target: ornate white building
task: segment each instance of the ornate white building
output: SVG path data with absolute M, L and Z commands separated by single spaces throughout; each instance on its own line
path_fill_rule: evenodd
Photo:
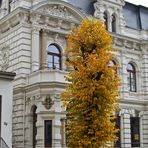
M 64 77 L 68 72 L 68 68 L 63 64 L 66 59 L 64 55 L 64 49 L 66 46 L 65 38 L 73 26 L 79 25 L 82 19 L 89 16 L 102 19 L 106 25 L 107 28 L 113 38 L 113 46 L 119 50 L 116 52 L 117 60 L 112 63 L 120 65 L 118 72 L 122 80 L 122 85 L 120 89 L 122 98 L 124 98 L 120 103 L 121 109 L 118 115 L 117 125 L 121 129 L 118 135 L 119 139 L 115 146 L 116 147 L 129 148 L 133 147 L 148 148 L 148 8 L 142 6 L 138 6 L 128 3 L 123 0 L 0 0 L 0 70 L 15 72 L 16 76 L 13 85 L 13 90 L 14 94 L 13 99 L 13 122 L 12 126 L 13 142 L 13 148 L 59 148 L 66 147 L 66 143 L 64 131 L 65 123 L 65 114 L 60 99 L 60 93 L 63 91 L 66 84 Z

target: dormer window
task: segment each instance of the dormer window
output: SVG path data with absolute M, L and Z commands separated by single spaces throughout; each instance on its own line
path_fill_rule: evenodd
M 112 32 L 116 32 L 116 26 L 117 28 L 116 23 L 116 18 L 114 13 L 112 16 L 112 20 L 111 24 L 112 28 Z
M 106 27 L 106 30 L 108 30 L 108 16 L 106 12 L 104 12 L 104 23 Z

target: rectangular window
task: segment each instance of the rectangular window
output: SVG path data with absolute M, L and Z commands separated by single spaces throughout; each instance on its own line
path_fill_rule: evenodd
M 52 147 L 52 120 L 45 120 L 45 148 L 48 148 Z
M 1 126 L 2 114 L 2 96 L 0 94 L 0 138 L 1 136 Z
M 131 143 L 132 147 L 140 147 L 140 118 L 138 117 L 132 117 L 130 118 L 131 126 Z
M 119 130 L 116 134 L 116 137 L 118 137 L 118 140 L 115 142 L 114 147 L 116 148 L 120 148 L 121 146 L 121 141 L 120 134 L 120 116 L 119 116 L 115 119 L 114 120 L 115 124 L 116 122 L 116 127 L 115 125 L 116 129 L 119 129 Z

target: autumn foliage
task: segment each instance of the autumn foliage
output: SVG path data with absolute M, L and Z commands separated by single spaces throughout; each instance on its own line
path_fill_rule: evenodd
M 84 19 L 79 27 L 73 29 L 71 33 L 68 35 L 67 42 L 67 47 L 65 53 L 68 58 L 66 64 L 73 69 L 65 79 L 69 82 L 66 88 L 65 92 L 62 93 L 62 100 L 64 104 L 67 109 L 67 137 L 68 147 L 73 148 L 104 148 L 111 147 L 112 143 L 117 139 L 115 135 L 117 131 L 115 128 L 115 124 L 116 123 L 112 122 L 113 118 L 112 113 L 116 110 L 118 105 L 117 103 L 119 94 L 118 89 L 120 82 L 118 75 L 116 70 L 117 66 L 110 66 L 110 62 L 115 59 L 114 50 L 112 47 L 112 40 L 109 34 L 106 30 L 104 24 L 100 21 L 99 21 L 92 18 L 88 19 Z

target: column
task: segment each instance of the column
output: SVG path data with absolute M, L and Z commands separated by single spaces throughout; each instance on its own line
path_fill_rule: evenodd
M 46 30 L 42 30 L 41 33 L 41 69 L 47 69 L 48 65 L 47 67 L 47 34 Z
M 44 143 L 44 119 L 42 117 L 41 113 L 37 111 L 37 121 L 36 125 L 37 129 L 36 142 L 37 140 L 36 147 L 37 148 L 44 148 L 45 144 Z
M 66 133 L 65 135 L 66 129 L 66 118 L 61 118 L 61 139 L 62 147 L 65 148 L 66 146 Z
M 121 81 L 122 79 L 121 93 L 123 98 L 128 98 L 129 93 L 128 89 L 127 74 L 127 66 L 128 62 L 126 56 L 127 52 L 126 54 L 126 51 L 123 50 L 125 50 L 124 46 L 123 49 L 121 51 Z M 125 42 L 124 44 L 126 44 Z
M 147 99 L 148 91 L 148 56 L 147 52 L 148 52 L 146 48 L 148 48 L 143 46 L 142 48 L 143 52 L 142 61 L 143 59 L 142 64 L 142 68 L 141 66 L 142 70 L 142 74 L 143 84 L 142 88 L 144 88 L 142 90 L 144 93 L 146 99 Z
M 32 72 L 39 70 L 39 62 L 40 60 L 39 61 L 40 57 L 40 43 L 39 30 L 41 29 L 37 28 L 34 27 L 32 30 Z
M 24 138 L 25 142 L 25 148 L 33 148 L 33 143 L 32 145 L 33 137 L 32 139 L 33 135 L 33 116 L 30 112 L 30 114 L 25 115 L 25 130 L 24 128 L 25 132 L 25 140 Z

